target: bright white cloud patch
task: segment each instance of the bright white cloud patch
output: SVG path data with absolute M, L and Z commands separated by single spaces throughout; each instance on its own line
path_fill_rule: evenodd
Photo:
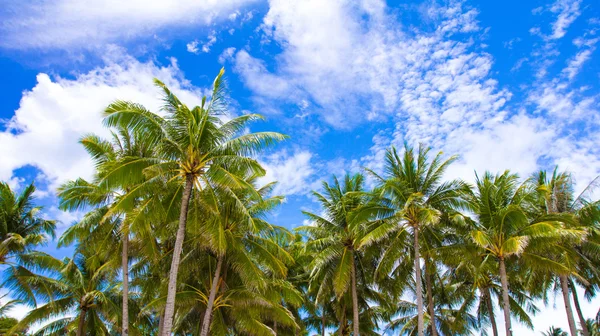
M 90 48 L 100 46 L 110 42 L 119 42 L 141 37 L 152 37 L 159 29 L 178 28 L 187 28 L 195 26 L 205 26 L 219 19 L 226 19 L 234 10 L 257 0 L 174 0 L 170 1 L 152 0 L 135 0 L 129 1 L 107 0 L 89 1 L 67 0 L 42 0 L 29 4 L 16 0 L 11 0 L 3 4 L 8 12 L 14 13 L 0 25 L 0 46 L 13 49 L 42 48 Z
M 263 183 L 267 183 L 275 181 L 278 182 L 273 191 L 273 195 L 282 195 L 305 194 L 313 189 L 315 177 L 312 175 L 315 173 L 313 155 L 309 151 L 301 150 L 290 154 L 286 151 L 281 151 L 268 156 L 262 163 L 267 172 L 265 176 L 261 179 Z
M 89 177 L 94 170 L 90 159 L 78 142 L 83 135 L 90 133 L 107 135 L 107 131 L 102 125 L 102 109 L 116 99 L 131 100 L 141 103 L 152 110 L 157 111 L 161 103 L 160 92 L 153 84 L 153 77 L 159 78 L 175 91 L 181 99 L 191 105 L 199 104 L 201 93 L 184 80 L 175 62 L 165 67 L 158 66 L 153 63 L 141 63 L 133 59 L 126 58 L 118 63 L 113 63 L 78 76 L 74 79 L 53 78 L 41 72 L 37 77 L 37 84 L 29 91 L 24 92 L 19 108 L 8 124 L 9 129 L 0 133 L 0 155 L 3 159 L 0 169 L 0 180 L 7 180 L 11 178 L 15 169 L 28 165 L 34 166 L 41 170 L 52 186 L 77 177 Z

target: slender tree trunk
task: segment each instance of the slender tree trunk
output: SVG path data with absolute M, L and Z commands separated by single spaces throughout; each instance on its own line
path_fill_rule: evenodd
M 122 329 L 121 336 L 128 336 L 129 317 L 128 308 L 128 284 L 129 280 L 128 261 L 128 243 L 129 245 L 128 233 L 123 232 L 122 241 L 122 265 L 123 287 L 122 310 Z
M 84 336 L 85 334 L 85 320 L 87 312 L 87 309 L 81 309 L 80 315 L 79 317 L 78 328 L 76 334 L 76 336 Z
M 339 335 L 343 336 L 345 331 L 346 321 L 346 309 L 345 302 L 342 306 L 342 315 L 340 320 Z
M 415 275 L 416 293 L 418 316 L 418 336 L 424 336 L 424 321 L 423 302 L 422 283 L 421 274 L 420 261 L 419 240 L 418 242 L 419 235 L 419 231 L 418 226 L 414 226 L 414 259 Z
M 568 280 L 566 275 L 559 275 L 560 286 L 561 286 L 564 302 L 565 307 L 570 330 L 572 336 L 576 336 L 578 335 L 576 326 L 571 305 L 568 284 Z
M 278 330 L 277 326 L 277 322 L 275 320 L 274 325 L 274 326 L 273 330 L 275 334 L 276 336 L 277 334 L 277 328 Z
M 431 334 L 433 336 L 438 336 L 435 319 L 434 301 L 433 299 L 432 290 L 431 271 L 429 263 L 425 260 L 425 270 L 426 286 L 428 305 L 428 311 L 430 316 Z
M 508 287 L 508 282 L 504 258 L 500 256 L 499 261 L 499 268 L 502 286 L 503 307 L 504 313 L 505 324 L 506 332 L 506 336 L 512 336 L 512 328 L 510 314 L 509 298 Z
M 204 317 L 200 336 L 207 336 L 209 332 L 210 328 L 211 321 L 214 303 L 217 292 L 220 279 L 220 275 L 224 257 L 221 255 L 219 255 L 210 291 L 208 299 L 207 306 Z
M 590 334 L 586 324 L 585 317 L 584 317 L 580 306 L 575 283 L 571 280 L 573 279 L 569 278 L 569 283 L 575 306 L 576 312 L 577 312 L 581 327 L 582 327 L 583 336 L 589 336 Z
M 483 296 L 484 294 L 484 298 L 487 307 L 491 325 L 493 336 L 498 336 L 498 331 L 494 313 L 492 301 L 491 296 L 491 292 L 489 287 L 487 287 L 484 291 Z
M 161 313 L 160 313 L 159 317 L 158 334 L 159 336 L 163 334 L 162 333 L 164 328 L 164 312 L 163 312 Z
M 359 311 L 357 293 L 356 269 L 356 265 L 354 259 L 354 254 L 352 257 L 351 280 L 352 284 L 352 290 L 353 312 L 353 336 L 359 336 Z
M 325 317 L 324 306 L 323 308 L 321 317 L 322 329 L 322 336 L 325 336 L 326 330 L 326 322 Z
M 163 332 L 162 336 L 170 336 L 173 323 L 173 319 L 175 307 L 175 298 L 177 290 L 177 278 L 183 244 L 185 236 L 185 228 L 187 220 L 188 211 L 193 185 L 193 175 L 187 175 L 185 183 L 182 198 L 180 213 L 179 222 L 173 254 L 172 262 L 170 270 L 168 288 L 167 299 L 165 307 Z

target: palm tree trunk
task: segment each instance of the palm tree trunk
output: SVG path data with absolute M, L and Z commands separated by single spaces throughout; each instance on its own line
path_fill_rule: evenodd
M 326 325 L 324 307 L 323 308 L 321 316 L 322 330 L 322 336 L 325 336 L 326 330 Z
M 85 334 L 85 319 L 87 311 L 86 309 L 81 309 L 79 318 L 78 327 L 76 334 L 76 336 L 84 336 Z
M 567 275 L 559 275 L 559 280 L 562 291 L 568 321 L 571 334 L 571 336 L 576 336 L 578 335 L 576 326 L 573 315 L 572 307 L 571 307 Z
M 418 240 L 419 234 L 418 226 L 414 226 L 414 258 L 415 276 L 416 292 L 418 319 L 418 336 L 424 336 L 424 316 L 423 307 L 422 284 L 420 262 L 420 257 L 419 244 Z
M 498 331 L 494 313 L 492 301 L 491 296 L 491 292 L 489 287 L 487 287 L 484 291 L 483 296 L 484 294 L 484 298 L 487 307 L 491 325 L 493 336 L 498 336 Z
M 207 336 L 209 332 L 210 328 L 211 321 L 214 303 L 217 292 L 220 279 L 220 275 L 224 257 L 219 254 L 215 272 L 208 299 L 207 306 L 204 317 L 200 336 Z
M 169 277 L 167 299 L 165 307 L 163 336 L 170 336 L 173 323 L 173 318 L 175 307 L 175 297 L 177 289 L 177 278 L 184 238 L 185 238 L 185 229 L 190 199 L 193 186 L 193 175 L 187 175 L 185 183 L 182 198 L 180 213 L 179 222 L 173 254 Z
M 357 293 L 356 269 L 356 265 L 354 259 L 354 254 L 352 257 L 351 280 L 352 284 L 352 290 L 353 312 L 353 336 L 359 336 L 359 311 Z
M 344 304 L 342 306 L 342 315 L 340 320 L 339 335 L 342 336 L 344 335 L 346 324 L 346 310 L 345 301 Z
M 428 311 L 430 316 L 431 334 L 433 336 L 437 336 L 437 330 L 435 321 L 435 317 L 434 302 L 432 292 L 431 269 L 429 264 L 426 260 L 425 265 L 425 270 L 426 286 L 428 305 Z
M 576 312 L 577 312 L 580 323 L 582 330 L 583 336 L 589 336 L 590 334 L 584 317 L 580 306 L 578 297 L 575 284 L 571 278 L 569 278 L 569 283 L 571 290 L 575 306 Z
M 162 312 L 161 314 L 160 312 L 159 318 L 158 333 L 157 335 L 161 336 L 164 328 L 164 312 Z
M 128 263 L 128 242 L 129 244 L 128 234 L 124 232 L 122 239 L 122 265 L 123 287 L 122 310 L 122 329 L 121 336 L 127 336 L 128 334 L 129 317 L 128 310 L 128 284 L 129 280 Z
M 500 256 L 499 261 L 499 268 L 502 286 L 503 307 L 504 313 L 505 324 L 506 332 L 506 336 L 512 336 L 512 328 L 510 316 L 510 311 L 508 289 L 508 282 L 504 258 Z

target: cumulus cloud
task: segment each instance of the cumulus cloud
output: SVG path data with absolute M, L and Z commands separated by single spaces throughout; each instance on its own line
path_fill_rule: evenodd
M 274 195 L 302 195 L 307 193 L 314 188 L 315 172 L 313 155 L 310 151 L 304 150 L 299 150 L 291 153 L 284 150 L 268 156 L 261 162 L 267 173 L 262 179 L 263 184 L 276 181 L 278 182 L 273 191 Z
M 161 79 L 179 95 L 182 100 L 192 105 L 199 104 L 201 92 L 184 79 L 175 61 L 166 66 L 160 66 L 151 62 L 143 63 L 127 57 L 118 63 L 112 63 L 77 76 L 73 79 L 57 77 L 53 78 L 44 73 L 37 74 L 37 84 L 30 90 L 24 92 L 20 105 L 7 125 L 7 129 L 0 133 L 0 157 L 4 158 L 0 170 L 0 180 L 12 179 L 14 170 L 27 165 L 36 167 L 44 174 L 52 186 L 76 177 L 90 177 L 93 171 L 92 163 L 78 141 L 84 134 L 95 133 L 106 136 L 107 132 L 102 125 L 102 109 L 116 99 L 132 100 L 143 104 L 156 112 L 161 104 L 159 91 L 153 84 L 152 78 L 156 77 Z
M 17 0 L 11 0 L 3 4 L 5 10 L 0 12 L 3 16 L 0 25 L 0 46 L 13 49 L 43 48 L 58 49 L 87 48 L 101 46 L 107 43 L 134 39 L 147 36 L 152 37 L 159 29 L 180 28 L 187 28 L 195 26 L 206 26 L 219 19 L 226 19 L 232 11 L 251 3 L 256 0 L 177 0 L 173 1 L 145 0 L 122 1 L 114 0 L 102 0 L 91 2 L 85 2 L 74 0 L 43 0 L 27 4 Z

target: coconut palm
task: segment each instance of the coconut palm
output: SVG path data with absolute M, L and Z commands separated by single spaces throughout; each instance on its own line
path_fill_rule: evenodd
M 547 331 L 543 332 L 542 333 L 543 336 L 568 336 L 568 333 L 564 331 L 560 328 L 558 328 L 551 326 Z
M 452 278 L 443 275 L 436 284 L 431 287 L 432 292 L 431 295 L 437 304 L 433 310 L 436 318 L 434 319 L 430 316 L 431 312 L 429 309 L 426 316 L 427 335 L 439 334 L 444 335 L 473 335 L 478 328 L 477 317 L 471 313 L 475 305 L 475 301 L 472 296 L 461 287 L 452 282 Z M 398 330 L 398 335 L 416 335 L 418 331 L 418 317 L 416 303 L 405 301 L 401 302 L 392 313 L 393 317 L 385 330 Z M 434 321 L 438 325 L 433 329 Z
M 551 175 L 544 171 L 540 171 L 531 178 L 539 195 L 539 212 L 543 214 L 552 214 L 573 215 L 574 223 L 570 225 L 570 231 L 582 230 L 581 236 L 573 235 L 564 238 L 557 244 L 558 250 L 549 256 L 568 268 L 568 272 L 559 273 L 557 276 L 563 297 L 571 334 L 578 334 L 571 304 L 571 292 L 573 297 L 583 331 L 584 336 L 589 335 L 579 304 L 573 279 L 575 279 L 593 292 L 593 283 L 597 277 L 597 267 L 594 263 L 595 256 L 588 253 L 589 249 L 598 243 L 594 234 L 599 225 L 600 217 L 599 204 L 588 200 L 588 196 L 596 186 L 597 182 L 593 181 L 587 186 L 579 196 L 575 197 L 572 176 L 565 172 L 559 172 L 557 166 Z M 591 283 L 579 273 L 580 271 L 590 279 Z M 587 234 L 592 239 L 581 239 Z
M 54 238 L 54 234 L 56 223 L 55 221 L 42 218 L 40 214 L 42 207 L 33 205 L 34 197 L 34 193 L 36 189 L 33 183 L 25 187 L 20 194 L 15 193 L 6 182 L 0 182 L 0 264 L 10 263 L 9 259 L 31 251 L 33 247 L 37 246 L 46 242 L 48 235 Z
M 211 99 L 203 98 L 201 105 L 191 108 L 181 102 L 162 82 L 155 80 L 156 85 L 162 89 L 164 101 L 162 110 L 164 117 L 151 112 L 142 106 L 131 102 L 119 101 L 112 103 L 105 111 L 105 124 L 110 127 L 119 126 L 143 133 L 147 143 L 155 149 L 156 153 L 153 158 L 130 158 L 104 176 L 105 181 L 115 180 L 125 181 L 130 174 L 144 173 L 149 184 L 158 179 L 178 182 L 181 188 L 180 212 L 170 271 L 165 309 L 163 335 L 167 336 L 171 334 L 177 289 L 177 278 L 183 245 L 189 205 L 194 187 L 199 190 L 217 185 L 233 189 L 248 188 L 247 184 L 231 171 L 250 172 L 260 175 L 265 173 L 263 168 L 250 156 L 267 146 L 285 138 L 280 133 L 267 132 L 242 134 L 250 121 L 261 119 L 260 115 L 250 114 L 223 121 L 228 116 L 222 69 L 214 81 Z M 147 186 L 143 184 L 129 191 L 129 197 L 134 198 Z
M 264 293 L 269 283 L 273 284 L 277 283 L 268 280 L 267 275 L 271 275 L 277 279 L 285 278 L 287 274 L 287 266 L 293 262 L 291 256 L 283 249 L 268 237 L 276 228 L 265 220 L 266 214 L 280 204 L 284 198 L 280 196 L 274 196 L 266 198 L 272 190 L 274 183 L 269 184 L 259 189 L 254 190 L 255 183 L 257 176 L 250 176 L 244 180 L 253 190 L 246 189 L 230 192 L 227 188 L 223 189 L 216 188 L 211 192 L 199 193 L 195 204 L 196 208 L 191 211 L 190 226 L 198 230 L 197 239 L 201 242 L 205 242 L 216 258 L 213 277 L 207 299 L 207 303 L 200 335 L 204 336 L 209 335 L 214 305 L 220 286 L 224 285 L 223 273 L 225 268 L 231 268 L 227 273 L 229 278 L 237 274 L 244 284 L 244 288 Z M 198 214 L 199 207 L 211 213 L 207 215 Z
M 7 283 L 13 295 L 22 301 L 35 306 L 38 300 L 46 301 L 29 312 L 13 329 L 17 329 L 37 323 L 42 323 L 53 318 L 60 318 L 43 326 L 37 334 L 42 335 L 55 335 L 74 334 L 78 336 L 89 334 L 98 335 L 112 335 L 118 327 L 116 322 L 120 313 L 118 301 L 120 297 L 113 284 L 116 273 L 106 266 L 106 262 L 95 256 L 90 256 L 78 251 L 72 258 L 60 260 L 41 252 L 35 252 L 27 255 L 23 260 L 23 265 L 9 269 Z M 31 268 L 40 272 L 35 273 Z
M 332 291 L 338 300 L 342 300 L 346 294 L 350 293 L 353 320 L 353 335 L 360 335 L 360 325 L 359 288 L 358 279 L 366 277 L 365 270 L 361 267 L 363 263 L 361 259 L 365 256 L 365 250 L 369 245 L 362 241 L 368 234 L 378 227 L 379 223 L 374 217 L 379 210 L 378 206 L 370 201 L 364 192 L 364 175 L 357 174 L 352 176 L 346 175 L 342 183 L 334 176 L 332 184 L 323 182 L 324 194 L 312 192 L 321 205 L 323 213 L 320 215 L 308 212 L 303 212 L 315 225 L 303 226 L 297 229 L 308 234 L 310 239 L 307 243 L 307 249 L 315 251 L 314 259 L 308 267 L 311 271 L 311 284 L 308 292 L 316 291 L 316 303 L 320 304 L 327 300 L 329 295 Z M 366 297 L 362 296 L 361 305 Z M 346 308 L 342 308 L 342 317 Z M 345 324 L 344 317 L 341 324 Z M 368 285 L 363 283 L 362 287 Z
M 7 316 L 7 312 L 14 308 L 17 304 L 21 303 L 17 300 L 10 300 L 0 304 L 0 334 L 4 335 L 8 333 L 8 331 L 12 329 L 17 325 L 19 321 L 17 319 Z M 24 327 L 19 330 L 15 330 L 15 335 L 26 335 L 27 327 Z M 2 295 L 0 299 L 4 299 L 7 295 Z
M 475 192 L 468 199 L 469 208 L 475 215 L 474 225 L 470 235 L 474 243 L 498 260 L 498 270 L 502 286 L 502 304 L 504 313 L 506 334 L 512 336 L 512 329 L 510 312 L 509 283 L 506 262 L 508 258 L 513 258 L 530 266 L 555 271 L 564 272 L 567 268 L 539 253 L 533 247 L 546 246 L 553 246 L 564 228 L 561 223 L 562 217 L 555 215 L 548 215 L 539 217 L 534 220 L 530 220 L 531 208 L 535 196 L 528 183 L 519 183 L 517 175 L 506 171 L 501 174 L 493 175 L 487 171 L 482 178 L 477 175 Z
M 121 162 L 133 157 L 141 158 L 152 157 L 152 150 L 144 140 L 142 134 L 131 132 L 123 127 L 112 131 L 112 141 L 105 140 L 95 135 L 88 135 L 82 138 L 80 142 L 91 156 L 96 166 L 95 182 L 88 182 L 83 179 L 68 181 L 58 189 L 61 210 L 81 210 L 95 207 L 79 222 L 68 229 L 59 242 L 59 246 L 66 246 L 77 240 L 81 246 L 89 249 L 91 245 L 100 243 L 105 245 L 111 243 L 111 238 L 116 238 L 115 233 L 120 231 L 121 252 L 121 268 L 123 281 L 122 320 L 121 335 L 128 336 L 129 318 L 128 304 L 129 298 L 129 245 L 130 227 L 132 223 L 141 222 L 139 216 L 134 216 L 133 210 L 138 202 L 121 202 L 121 198 L 129 190 L 143 181 L 143 177 L 138 174 L 138 178 L 134 179 L 130 176 L 124 181 L 113 180 L 111 184 L 97 182 L 102 180 L 104 175 Z M 110 252 L 100 246 L 94 250 L 101 252 Z
M 430 148 L 420 144 L 416 154 L 413 148 L 405 144 L 404 152 L 401 156 L 394 146 L 386 152 L 384 175 L 380 176 L 371 172 L 379 182 L 378 193 L 388 207 L 394 210 L 393 215 L 388 218 L 388 223 L 378 230 L 377 235 L 382 238 L 388 235 L 383 231 L 394 232 L 402 232 L 409 228 L 412 232 L 412 248 L 414 268 L 415 293 L 417 304 L 417 328 L 419 336 L 424 336 L 424 319 L 420 245 L 420 233 L 423 228 L 438 223 L 444 211 L 448 211 L 458 208 L 461 204 L 461 196 L 468 186 L 464 182 L 457 180 L 442 182 L 443 175 L 450 164 L 456 160 L 456 156 L 444 159 L 441 152 L 436 155 L 433 160 L 429 160 Z M 395 263 L 399 255 L 394 251 L 386 251 L 383 258 L 390 259 L 381 261 L 389 265 Z M 404 241 L 390 243 L 388 248 L 397 250 L 399 244 L 404 244 Z M 404 235 L 396 233 L 397 237 L 404 239 Z

